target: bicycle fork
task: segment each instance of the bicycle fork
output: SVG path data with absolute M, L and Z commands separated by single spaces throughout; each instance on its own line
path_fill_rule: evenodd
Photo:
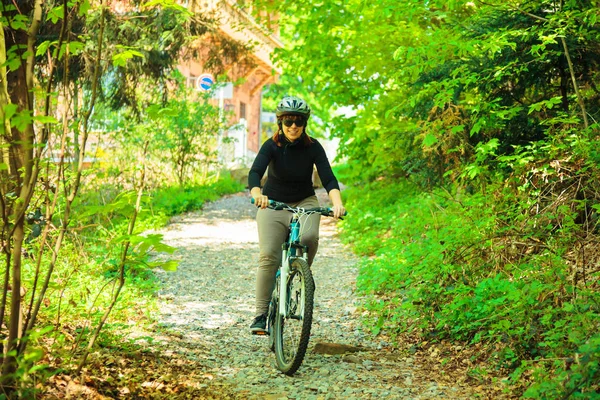
M 283 248 L 282 255 L 282 265 L 280 273 L 279 302 L 279 314 L 283 316 L 284 318 L 287 317 L 287 281 L 289 274 L 289 265 L 288 250 Z
M 297 250 L 302 248 L 302 258 L 307 259 L 308 247 L 300 245 L 300 224 L 298 216 L 294 215 L 290 224 L 289 240 L 282 245 L 282 264 L 280 274 L 280 282 L 281 282 L 279 290 L 279 314 L 285 318 L 288 317 L 288 280 L 290 273 L 290 259 L 297 257 Z

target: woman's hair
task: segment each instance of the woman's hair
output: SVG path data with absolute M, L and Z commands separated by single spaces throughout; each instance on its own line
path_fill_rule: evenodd
M 282 122 L 283 116 L 278 116 L 277 121 L 278 131 L 274 134 L 272 138 L 278 147 L 280 147 L 283 145 L 284 137 Z M 310 146 L 313 142 L 312 138 L 311 138 L 306 131 L 307 121 L 304 126 L 304 130 L 300 138 L 304 146 Z

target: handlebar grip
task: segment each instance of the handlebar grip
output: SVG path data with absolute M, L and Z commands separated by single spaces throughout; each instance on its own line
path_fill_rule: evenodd
M 276 203 L 274 200 L 269 199 L 268 202 L 269 205 L 272 206 Z M 253 198 L 250 199 L 251 203 L 251 204 L 255 204 L 255 199 Z
M 327 209 L 330 215 L 331 214 L 333 213 L 333 208 L 327 208 Z M 344 217 L 348 215 L 348 213 L 346 210 L 343 215 L 339 218 L 341 219 L 341 217 Z

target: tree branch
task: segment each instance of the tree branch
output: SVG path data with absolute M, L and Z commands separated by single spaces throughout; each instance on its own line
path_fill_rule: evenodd
M 585 103 L 579 89 L 576 78 L 574 68 L 569 52 L 564 34 L 560 36 L 564 51 L 565 56 L 568 64 L 574 91 L 576 95 L 578 104 L 580 108 L 582 114 L 584 126 L 587 129 L 589 125 L 586 107 L 585 108 Z M 520 7 L 516 5 L 510 4 L 509 7 L 511 7 L 515 10 L 534 19 L 544 22 L 550 22 L 550 20 L 546 18 L 536 15 L 524 10 Z M 483 1 L 479 0 L 479 3 L 484 4 L 490 6 L 494 6 Z M 561 6 L 562 8 L 562 1 Z

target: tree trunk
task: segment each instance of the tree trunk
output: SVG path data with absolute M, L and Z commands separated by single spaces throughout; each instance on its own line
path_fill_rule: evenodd
M 12 284 L 10 312 L 6 354 L 3 365 L 3 375 L 11 374 L 16 371 L 16 352 L 21 334 L 21 274 L 22 248 L 25 235 L 24 224 L 24 217 L 31 199 L 37 177 L 33 164 L 34 130 L 33 122 L 29 122 L 20 127 L 5 133 L 3 140 L 7 141 L 9 145 L 8 181 L 6 190 L 14 193 L 18 200 L 14 207 L 7 203 L 3 208 L 5 222 L 11 214 L 14 225 L 4 239 L 6 246 L 11 242 L 11 235 L 13 245 L 11 261 Z M 15 56 L 20 58 L 21 63 L 16 70 L 7 74 L 6 86 L 10 99 L 4 99 L 17 106 L 15 112 L 33 116 L 34 109 L 33 92 L 34 85 L 35 43 L 42 16 L 42 0 L 21 2 L 17 12 L 23 15 L 31 15 L 30 25 L 27 31 L 23 29 L 16 30 L 11 28 L 5 30 L 5 49 L 16 49 Z M 3 383 L 9 392 L 15 389 L 17 379 L 13 377 Z

